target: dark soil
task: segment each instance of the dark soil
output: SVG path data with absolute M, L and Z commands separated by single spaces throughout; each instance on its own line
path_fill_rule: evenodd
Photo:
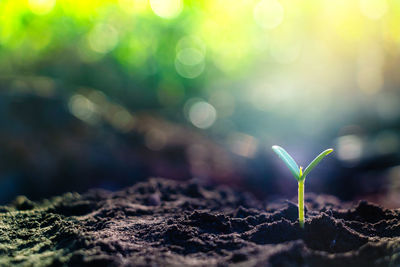
M 307 209 L 305 228 L 301 230 L 297 221 L 297 205 L 288 201 L 277 201 L 266 205 L 255 200 L 247 194 L 235 192 L 228 188 L 213 188 L 200 186 L 195 180 L 187 183 L 158 179 L 152 179 L 145 183 L 139 183 L 134 186 L 118 192 L 93 190 L 81 195 L 72 193 L 39 202 L 32 202 L 24 197 L 18 197 L 12 205 L 0 207 L 0 266 L 185 266 L 358 266 L 400 266 L 400 210 L 388 210 L 367 202 L 360 202 L 354 206 L 338 201 L 335 197 L 307 195 L 306 200 Z

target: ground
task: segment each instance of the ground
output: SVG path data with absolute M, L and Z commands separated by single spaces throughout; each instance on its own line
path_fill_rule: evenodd
M 234 191 L 226 187 L 210 187 L 200 185 L 197 181 L 181 182 L 162 179 L 152 179 L 117 192 L 93 190 L 83 194 L 71 193 L 34 203 L 21 195 L 10 205 L 0 207 L 0 266 L 193 266 L 400 266 L 400 210 L 386 209 L 364 201 L 354 204 L 341 202 L 334 197 L 323 195 L 306 195 L 306 217 L 305 228 L 301 229 L 297 221 L 297 207 L 295 203 L 285 200 L 264 203 L 255 199 L 249 194 Z

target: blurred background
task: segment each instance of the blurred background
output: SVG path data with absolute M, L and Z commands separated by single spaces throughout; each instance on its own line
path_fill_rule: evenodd
M 83 1 L 61 0 L 0 0 L 0 203 L 6 203 L 22 193 L 32 199 L 47 197 L 71 190 L 81 192 L 94 187 L 116 190 L 152 176 L 184 180 L 194 177 L 205 183 L 225 184 L 252 192 L 259 198 L 292 197 L 297 194 L 296 182 L 284 165 L 269 148 L 275 144 L 282 145 L 302 166 L 306 165 L 322 150 L 332 146 L 336 151 L 322 162 L 308 178 L 306 192 L 333 194 L 344 200 L 369 199 L 389 207 L 400 207 L 400 72 L 400 0 L 236 0 L 121 0 Z

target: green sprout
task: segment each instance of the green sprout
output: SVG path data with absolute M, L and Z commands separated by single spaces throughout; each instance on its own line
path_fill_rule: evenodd
M 298 203 L 299 223 L 301 228 L 304 228 L 304 184 L 306 177 L 311 171 L 311 170 L 315 168 L 322 159 L 333 151 L 333 149 L 327 149 L 321 153 L 307 166 L 303 173 L 303 166 L 299 168 L 297 164 L 294 160 L 282 147 L 274 145 L 272 148 L 275 153 L 282 159 L 291 172 L 298 182 Z

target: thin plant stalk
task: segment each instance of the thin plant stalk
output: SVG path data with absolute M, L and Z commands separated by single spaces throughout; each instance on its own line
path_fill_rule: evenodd
M 304 185 L 306 177 L 310 172 L 313 169 L 317 166 L 322 159 L 334 150 L 330 148 L 325 150 L 321 153 L 305 168 L 304 173 L 302 166 L 298 167 L 297 163 L 295 161 L 282 147 L 274 145 L 271 149 L 282 159 L 293 175 L 298 182 L 298 207 L 299 223 L 301 228 L 304 228 Z
M 298 205 L 299 223 L 301 228 L 304 228 L 304 180 L 300 181 L 298 181 Z

